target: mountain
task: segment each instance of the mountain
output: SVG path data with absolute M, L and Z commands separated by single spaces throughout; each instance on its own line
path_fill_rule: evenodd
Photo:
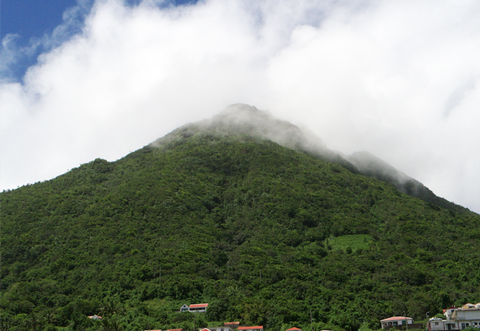
M 378 329 L 380 318 L 405 314 L 420 320 L 428 310 L 432 316 L 446 306 L 477 300 L 480 295 L 478 284 L 480 216 L 470 212 L 455 212 L 405 194 L 392 185 L 362 174 L 363 168 L 331 151 L 317 137 L 313 139 L 296 127 L 252 107 L 234 105 L 210 120 L 188 124 L 115 162 L 97 159 L 52 180 L 1 193 L 1 262 L 0 321 L 3 329 L 91 330 L 114 329 L 136 330 L 202 327 L 235 320 L 247 325 L 262 325 L 269 330 L 284 330 L 290 327 L 339 330 Z M 209 303 L 207 314 L 175 313 L 183 304 Z M 86 315 L 102 314 L 103 322 L 93 321 Z

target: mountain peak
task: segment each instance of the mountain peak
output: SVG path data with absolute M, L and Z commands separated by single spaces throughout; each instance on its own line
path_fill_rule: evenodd
M 331 153 L 321 139 L 313 134 L 296 126 L 290 122 L 278 119 L 268 112 L 249 105 L 239 103 L 231 105 L 210 119 L 187 124 L 175 130 L 168 135 L 156 141 L 153 146 L 160 146 L 173 139 L 187 138 L 197 134 L 206 133 L 224 137 L 227 136 L 240 136 L 245 135 L 272 141 L 282 146 L 297 150 L 301 150 L 312 153 L 322 155 L 326 155 Z
M 240 120 L 247 121 L 251 121 L 254 119 L 272 117 L 269 112 L 264 110 L 260 110 L 254 106 L 249 105 L 241 103 L 237 103 L 228 106 L 222 111 L 214 117 L 230 118 L 234 119 L 238 121 Z
M 438 197 L 421 183 L 393 167 L 384 161 L 368 152 L 356 152 L 349 156 L 345 156 L 329 149 L 318 136 L 287 121 L 278 119 L 268 112 L 249 105 L 239 103 L 231 105 L 210 119 L 184 125 L 162 138 L 152 143 L 153 147 L 165 147 L 172 143 L 181 142 L 194 136 L 201 135 L 242 140 L 247 137 L 271 141 L 289 149 L 305 152 L 315 157 L 341 165 L 353 173 L 359 173 L 389 183 L 402 192 L 436 205 L 456 211 L 465 212 L 465 208 L 454 204 L 442 198 Z

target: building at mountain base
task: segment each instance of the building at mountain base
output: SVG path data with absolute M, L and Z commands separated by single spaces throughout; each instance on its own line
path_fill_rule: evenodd
M 447 319 L 443 320 L 440 318 L 431 318 L 428 323 L 428 331 L 454 331 L 463 330 L 470 327 L 480 328 L 480 303 L 474 304 L 468 303 L 459 308 L 455 307 L 450 307 L 443 311 Z
M 392 328 L 401 330 L 402 329 L 407 329 L 407 327 L 413 328 L 414 323 L 413 322 L 413 318 L 409 317 L 399 316 L 395 316 L 393 317 L 387 318 L 380 321 L 382 329 L 390 329 Z

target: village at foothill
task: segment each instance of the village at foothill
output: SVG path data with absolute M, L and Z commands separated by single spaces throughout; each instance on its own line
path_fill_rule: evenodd
M 405 316 L 394 316 L 380 320 L 381 329 L 386 330 L 407 330 L 444 331 L 457 331 L 469 329 L 469 328 L 480 329 L 480 303 L 474 304 L 468 303 L 460 307 L 449 307 L 443 310 L 443 318 L 439 317 L 428 318 L 428 312 L 426 321 L 415 323 L 413 318 Z M 225 322 L 221 325 L 211 326 L 200 328 L 199 331 L 264 331 L 264 326 L 244 326 L 237 322 Z M 191 313 L 206 313 L 208 307 L 208 303 L 202 303 L 200 304 L 182 305 L 177 312 L 182 313 L 188 312 Z M 188 331 L 179 327 L 178 329 L 156 330 L 144 330 L 147 331 Z M 302 331 L 302 329 L 295 327 L 291 327 L 284 331 Z M 94 320 L 102 319 L 100 315 L 88 316 Z M 329 330 L 321 330 L 324 331 L 331 331 Z M 194 325 L 194 331 L 196 330 Z
M 444 318 L 440 317 L 433 317 L 427 320 L 426 323 L 415 323 L 411 317 L 400 316 L 396 316 L 380 320 L 382 329 L 412 330 L 417 329 L 424 329 L 430 331 L 454 331 L 463 330 L 471 328 L 480 328 L 480 303 L 474 304 L 468 303 L 460 307 L 450 307 L 442 310 Z

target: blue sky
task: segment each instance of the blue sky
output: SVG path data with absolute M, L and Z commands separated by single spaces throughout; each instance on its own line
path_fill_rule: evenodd
M 64 12 L 68 9 L 77 5 L 77 0 L 19 0 L 15 1 L 3 1 L 1 5 L 1 19 L 0 23 L 1 39 L 7 34 L 15 34 L 19 36 L 24 44 L 31 38 L 40 38 L 46 33 L 51 33 L 53 29 L 62 23 L 62 17 Z M 173 0 L 171 4 L 180 5 L 195 3 L 197 0 Z M 134 5 L 139 3 L 139 0 L 127 0 L 128 3 Z
M 77 0 L 18 0 L 16 1 L 2 1 L 0 13 L 1 17 L 0 22 L 0 36 L 2 40 L 9 34 L 15 36 L 15 45 L 19 48 L 30 48 L 29 52 L 24 53 L 16 59 L 15 64 L 10 67 L 10 78 L 18 81 L 22 80 L 26 70 L 36 62 L 37 58 L 40 54 L 49 50 L 51 46 L 39 43 L 36 47 L 32 47 L 32 40 L 40 40 L 46 35 L 51 35 L 56 27 L 62 24 L 64 20 L 63 16 L 66 11 L 78 6 Z M 80 20 L 87 14 L 94 0 L 84 0 L 80 2 L 84 8 L 78 15 Z M 171 4 L 175 6 L 192 4 L 196 3 L 196 0 L 173 0 L 165 3 Z M 134 6 L 139 4 L 141 0 L 126 0 L 126 4 Z M 76 29 L 72 34 L 79 32 Z
M 17 1 L 3 1 L 1 5 L 1 12 L 0 31 L 2 40 L 8 35 L 14 36 L 15 48 L 27 48 L 30 50 L 24 53 L 16 59 L 15 63 L 10 68 L 9 75 L 11 79 L 17 80 L 21 80 L 29 66 L 33 65 L 40 54 L 49 49 L 38 43 L 37 47 L 33 47 L 34 40 L 40 41 L 46 35 L 51 35 L 54 29 L 63 22 L 63 13 L 69 8 L 77 6 L 77 0 L 57 0 L 53 1 L 41 0 L 19 0 Z
M 442 197 L 480 213 L 480 129 L 480 60 L 480 2 L 473 0 L 455 1 L 445 0 L 204 0 L 184 6 L 159 0 L 140 0 L 125 2 L 121 0 L 33 1 L 2 1 L 0 72 L 0 189 L 8 189 L 53 178 L 96 157 L 114 161 L 186 123 L 211 117 L 232 103 L 246 103 L 271 112 L 275 116 L 306 128 L 322 139 L 329 148 L 345 154 L 366 150 L 420 181 Z
M 55 27 L 62 23 L 62 16 L 65 10 L 69 7 L 77 6 L 76 0 L 19 0 L 17 1 L 3 1 L 1 9 L 1 35 L 2 39 L 7 34 L 16 34 L 26 41 L 33 37 L 40 38 L 45 33 L 51 33 Z

